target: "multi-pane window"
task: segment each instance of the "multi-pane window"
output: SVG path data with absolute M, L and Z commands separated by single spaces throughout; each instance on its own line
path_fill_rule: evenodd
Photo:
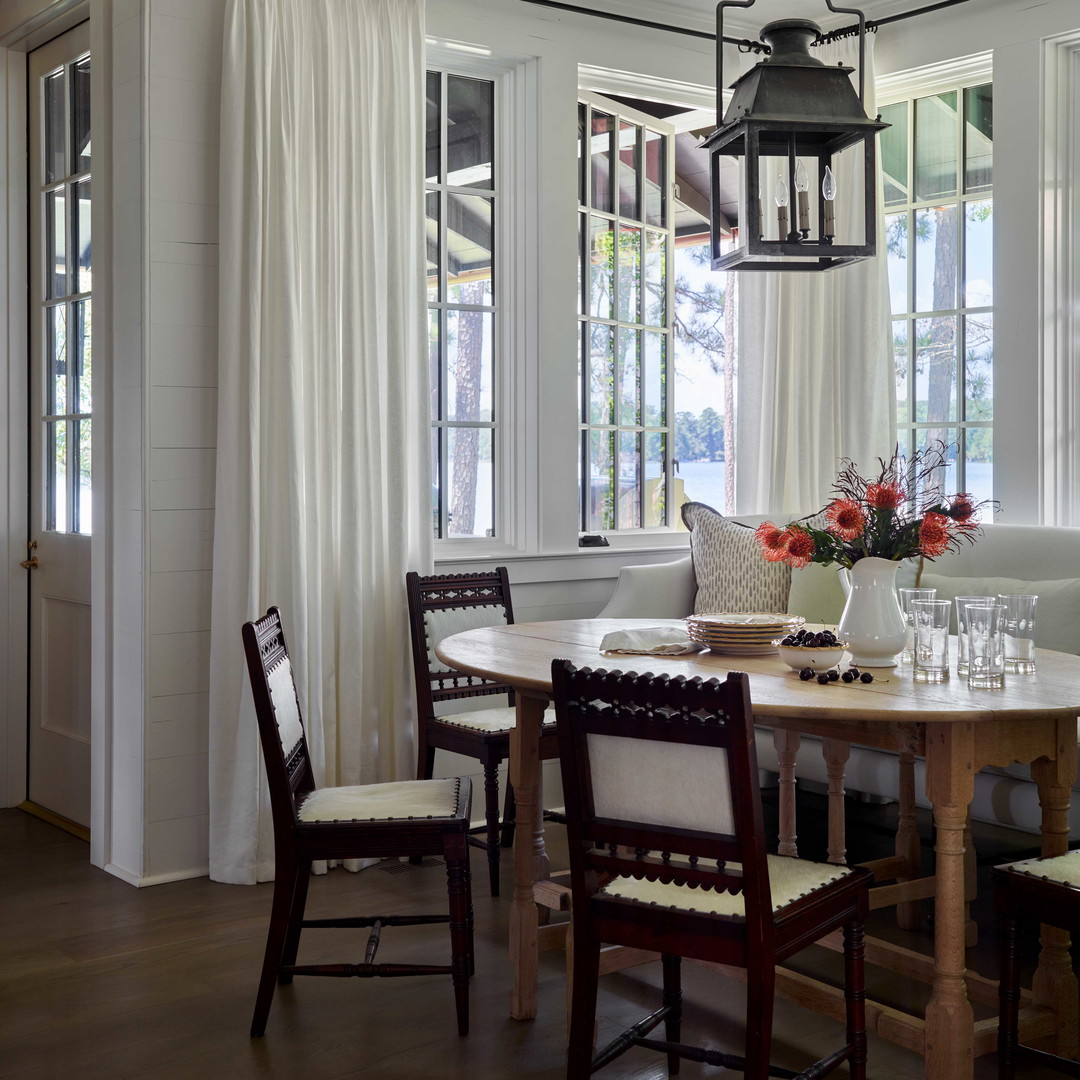
M 891 126 L 880 135 L 885 190 L 887 247 L 895 355 L 900 447 L 921 448 L 936 440 L 955 446 L 943 484 L 946 491 L 968 490 L 978 499 L 993 497 L 993 316 L 992 85 L 986 84 L 953 88 L 885 106 L 880 114 Z
M 44 407 L 42 421 L 45 462 L 45 528 L 51 531 L 90 534 L 92 525 L 91 452 L 92 299 L 91 196 L 90 57 L 85 56 L 44 77 L 39 84 L 43 118 L 41 171 L 36 179 L 37 196 L 41 201 L 44 246 L 42 303 L 43 335 L 46 350 Z
M 579 104 L 579 338 L 578 377 L 581 442 L 579 472 L 580 523 L 583 531 L 640 529 L 670 524 L 669 465 L 671 449 L 669 365 L 672 300 L 669 276 L 673 239 L 670 187 L 672 167 L 671 136 L 664 127 L 622 112 L 615 104 L 589 98 Z
M 498 296 L 493 262 L 499 200 L 494 157 L 495 83 L 434 70 L 427 73 L 426 173 L 428 310 L 433 480 L 432 504 L 436 539 L 496 536 L 495 480 L 497 443 L 496 406 Z

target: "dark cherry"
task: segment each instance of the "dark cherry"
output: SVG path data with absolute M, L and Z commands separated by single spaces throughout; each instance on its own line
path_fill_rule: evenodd
M 868 672 L 863 672 L 860 677 L 861 681 L 868 684 L 874 682 L 874 677 L 872 673 Z

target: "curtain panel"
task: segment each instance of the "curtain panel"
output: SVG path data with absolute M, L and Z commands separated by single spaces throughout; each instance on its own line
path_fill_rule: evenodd
M 783 519 L 820 508 L 827 501 L 842 456 L 855 460 L 866 471 L 872 471 L 878 457 L 890 458 L 896 443 L 896 400 L 879 155 L 877 206 L 878 256 L 824 273 L 801 272 L 741 273 L 738 281 L 739 356 L 736 446 L 736 508 L 739 513 L 773 515 Z M 851 225 L 860 220 L 863 184 L 860 160 L 847 160 L 837 171 L 837 212 L 851 215 Z M 851 76 L 857 87 L 858 38 L 819 47 L 814 54 L 827 65 L 843 63 L 857 69 Z M 873 35 L 866 35 L 866 115 L 875 116 Z
M 426 357 L 423 182 L 424 30 L 422 0 L 229 0 L 226 14 L 221 121 L 219 399 L 210 691 L 210 866 L 214 880 L 248 884 L 274 876 L 270 813 L 240 635 L 241 623 L 279 605 L 293 657 L 312 758 L 320 785 L 369 783 L 413 776 L 414 710 L 404 578 L 406 570 L 431 567 L 430 443 Z

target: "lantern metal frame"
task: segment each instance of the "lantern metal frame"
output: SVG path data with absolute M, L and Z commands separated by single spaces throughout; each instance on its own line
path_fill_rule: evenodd
M 719 0 L 717 7 L 717 128 L 702 145 L 710 151 L 711 223 L 711 253 L 713 270 L 764 271 L 825 271 L 876 256 L 876 134 L 889 125 L 865 115 L 864 98 L 865 16 L 859 9 L 836 7 L 831 0 L 824 0 L 830 11 L 856 15 L 859 20 L 859 89 L 857 98 L 848 76 L 853 69 L 843 65 L 759 63 L 734 83 L 735 94 L 725 116 L 723 106 L 723 8 L 752 6 L 757 0 Z M 797 159 L 816 160 L 818 238 L 795 227 L 794 214 L 788 236 L 775 240 L 764 239 L 759 198 L 750 194 L 760 191 L 761 157 L 786 157 L 788 190 L 795 199 Z M 825 201 L 821 182 L 836 153 L 862 143 L 864 174 L 863 244 L 838 244 L 824 231 Z M 725 156 L 745 159 L 745 174 L 740 183 L 739 246 L 724 254 L 720 159 Z M 761 33 L 789 31 L 806 36 L 821 35 L 813 22 L 799 19 L 770 23 Z M 778 112 L 776 105 L 798 100 L 803 112 Z

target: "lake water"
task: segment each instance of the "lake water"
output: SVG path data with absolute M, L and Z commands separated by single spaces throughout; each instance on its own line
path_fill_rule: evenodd
M 682 480 L 684 497 L 688 500 L 705 503 L 723 513 L 725 493 L 725 462 L 690 461 L 680 462 L 677 477 Z M 491 470 L 489 462 L 479 462 L 475 530 L 474 535 L 483 537 L 491 526 Z M 967 487 L 977 502 L 992 498 L 992 463 L 969 463 L 967 470 Z M 946 475 L 946 490 L 951 491 L 955 469 L 950 469 Z M 984 522 L 990 521 L 989 515 L 984 515 Z

